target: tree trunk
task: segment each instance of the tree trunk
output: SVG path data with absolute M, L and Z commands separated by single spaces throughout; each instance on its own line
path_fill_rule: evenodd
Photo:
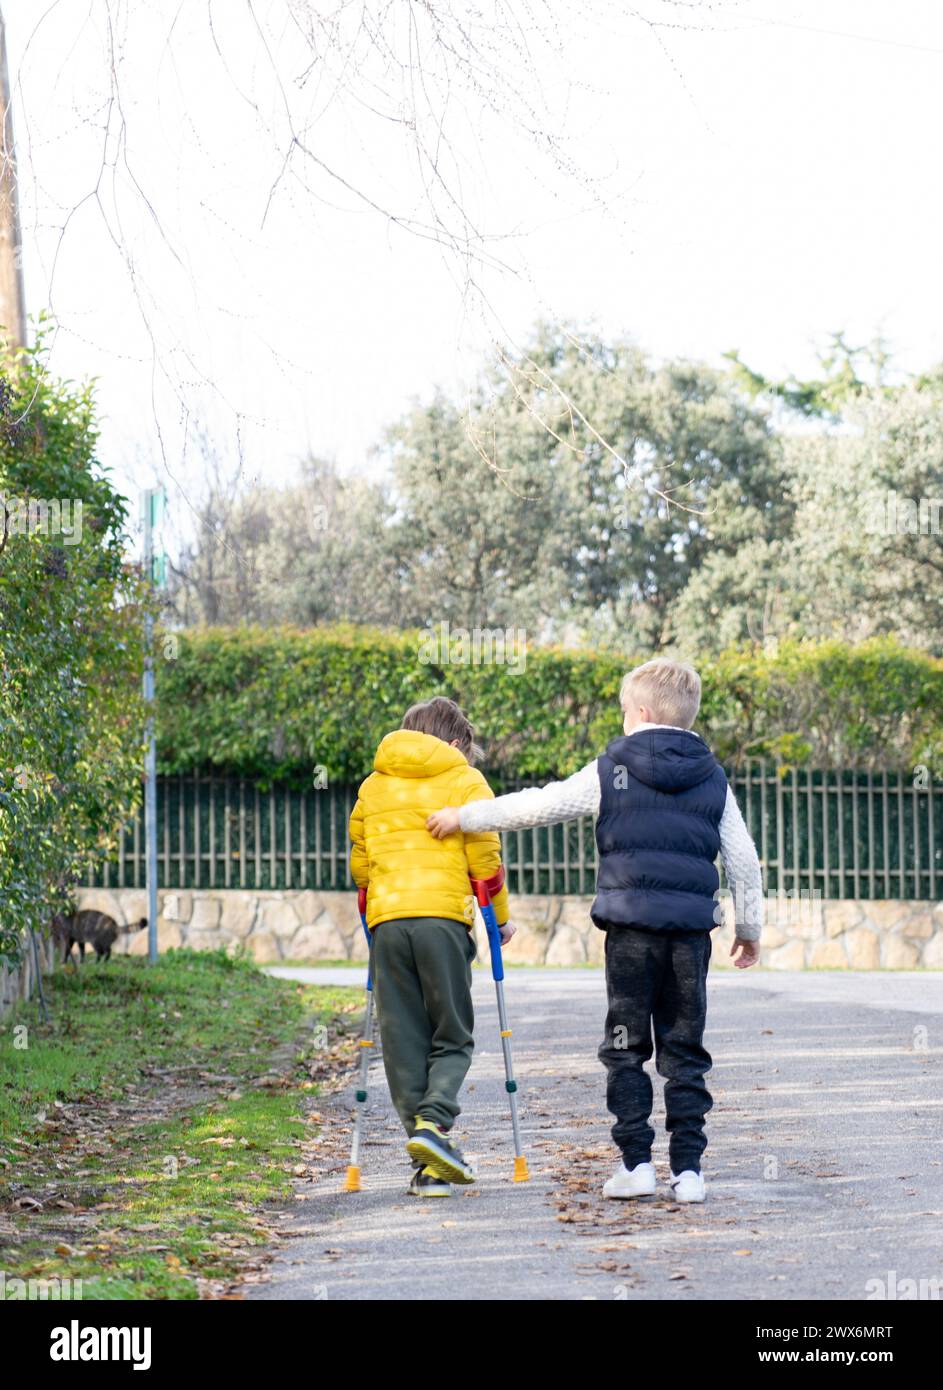
M 0 330 L 13 347 L 24 347 L 26 343 L 26 318 L 21 256 L 22 252 L 20 229 L 11 97 L 8 70 L 4 20 L 0 12 L 0 160 Z

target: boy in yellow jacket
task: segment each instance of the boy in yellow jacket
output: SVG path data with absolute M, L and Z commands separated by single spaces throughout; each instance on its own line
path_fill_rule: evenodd
M 358 887 L 367 887 L 367 921 L 371 934 L 372 975 L 386 1073 L 393 1102 L 408 1134 L 407 1151 L 416 1169 L 408 1192 L 418 1196 L 448 1196 L 451 1183 L 473 1183 L 475 1174 L 448 1134 L 460 1110 L 457 1097 L 474 1052 L 471 966 L 476 950 L 471 930 L 475 915 L 469 877 L 488 881 L 503 941 L 512 936 L 497 833 L 470 833 L 439 841 L 426 830 L 426 817 L 443 807 L 494 798 L 484 776 L 471 765 L 478 753 L 471 724 L 454 701 L 441 697 L 410 707 L 399 730 L 384 737 L 378 749 L 373 772 L 362 784 L 350 819 L 351 873 Z

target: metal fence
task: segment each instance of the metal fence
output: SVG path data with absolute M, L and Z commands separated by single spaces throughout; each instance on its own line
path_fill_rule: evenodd
M 767 890 L 832 898 L 936 899 L 943 896 L 943 787 L 915 786 L 907 774 L 842 771 L 791 771 L 782 776 L 768 763 L 756 761 L 727 770 L 732 786 L 759 851 Z M 249 781 L 200 776 L 158 779 L 158 879 L 162 888 L 350 889 L 347 825 L 357 791 L 349 786 L 301 792 L 277 787 L 263 791 Z M 514 893 L 593 893 L 597 853 L 591 817 L 554 827 L 507 832 L 502 837 L 509 888 Z M 88 886 L 143 887 L 145 880 L 143 812 L 125 832 L 114 856 L 91 867 Z
M 791 771 L 785 775 L 759 760 L 728 771 L 728 776 L 758 849 L 768 890 L 790 893 L 817 893 L 826 899 L 937 899 L 943 895 L 943 786 L 915 784 L 911 773 L 875 773 L 849 770 Z

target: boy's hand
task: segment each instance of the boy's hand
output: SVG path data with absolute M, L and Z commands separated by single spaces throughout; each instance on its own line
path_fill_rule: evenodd
M 440 839 L 459 830 L 460 829 L 459 812 L 458 808 L 447 807 L 432 814 L 427 818 L 426 827 L 433 836 Z
M 745 969 L 757 964 L 760 958 L 760 944 L 758 940 L 746 940 L 736 937 L 731 947 L 730 954 L 734 959 L 734 966 L 739 969 Z
M 502 945 L 507 945 L 516 931 L 516 927 L 509 921 L 499 928 L 499 933 Z

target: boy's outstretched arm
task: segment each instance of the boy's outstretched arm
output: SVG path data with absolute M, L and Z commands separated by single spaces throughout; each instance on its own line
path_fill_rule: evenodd
M 598 815 L 600 800 L 598 771 L 595 759 L 567 779 L 505 795 L 492 800 L 478 801 L 458 807 L 448 807 L 427 817 L 427 829 L 438 839 L 461 829 L 466 832 L 495 831 L 526 828 L 557 823 L 587 815 Z
M 764 900 L 761 868 L 755 845 L 749 833 L 732 790 L 728 788 L 724 812 L 720 823 L 721 855 L 726 880 L 733 899 L 735 915 L 735 939 L 730 952 L 736 967 L 741 969 L 748 968 L 759 961 Z
M 500 837 L 494 832 L 481 831 L 465 834 L 463 844 L 468 874 L 471 880 L 483 880 L 489 884 L 492 904 L 501 933 L 502 942 L 507 942 L 515 929 L 509 924 L 509 896 L 504 881 Z M 469 769 L 465 785 L 458 790 L 465 803 L 483 801 L 493 804 L 493 794 L 484 777 L 477 769 Z

